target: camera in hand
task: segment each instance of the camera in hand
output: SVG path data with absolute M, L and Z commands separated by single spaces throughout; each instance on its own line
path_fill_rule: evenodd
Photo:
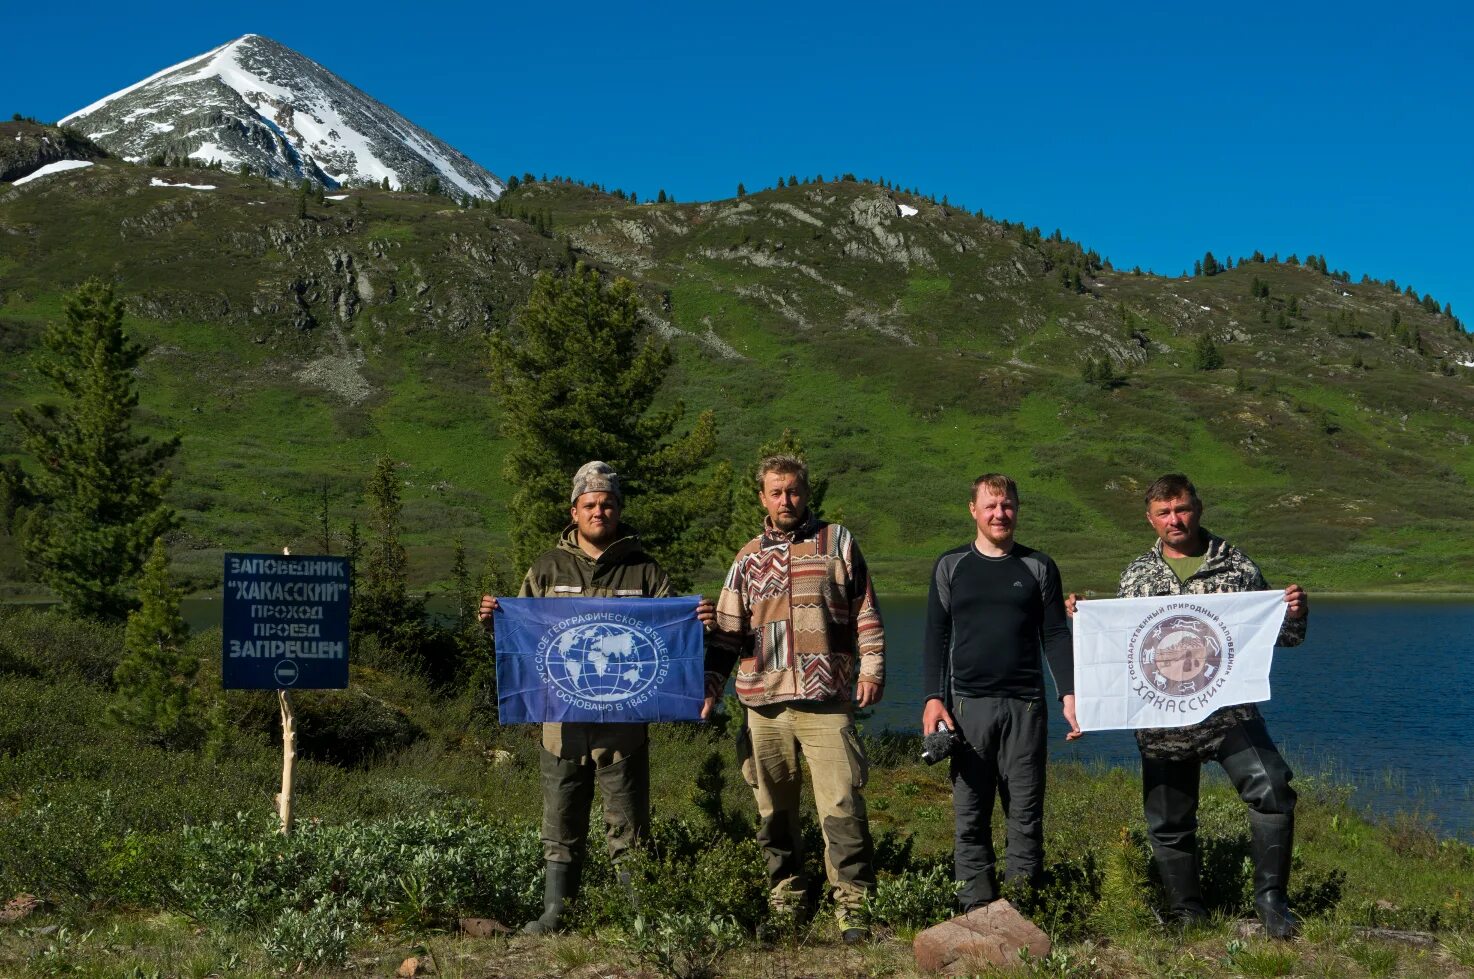
M 922 760 L 928 765 L 933 765 L 949 757 L 959 740 L 956 734 L 943 723 L 939 723 L 937 730 L 924 736 L 923 741 Z

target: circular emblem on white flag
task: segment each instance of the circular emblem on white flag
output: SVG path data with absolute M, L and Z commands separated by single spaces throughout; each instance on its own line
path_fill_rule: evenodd
M 1160 693 L 1176 697 L 1189 696 L 1205 689 L 1223 670 L 1224 641 L 1218 626 L 1207 618 L 1191 613 L 1171 615 L 1155 623 L 1142 637 L 1136 652 L 1137 665 L 1146 681 Z

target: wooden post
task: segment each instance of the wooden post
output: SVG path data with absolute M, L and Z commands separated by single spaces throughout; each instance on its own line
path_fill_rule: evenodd
M 281 833 L 285 836 L 290 836 L 293 816 L 292 812 L 294 781 L 295 755 L 295 720 L 287 690 L 278 690 L 282 724 L 283 762 L 281 791 L 276 797 L 278 813 L 281 821 Z

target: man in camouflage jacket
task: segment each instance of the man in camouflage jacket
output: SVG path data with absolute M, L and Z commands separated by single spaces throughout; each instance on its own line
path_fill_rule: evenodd
M 1142 760 L 1144 809 L 1156 863 L 1174 916 L 1189 923 L 1207 918 L 1199 881 L 1196 838 L 1200 768 L 1204 761 L 1219 761 L 1249 809 L 1256 909 L 1269 935 L 1287 939 L 1297 932 L 1300 923 L 1287 904 L 1296 794 L 1289 784 L 1293 774 L 1275 747 L 1255 704 L 1222 707 L 1197 725 L 1135 732 Z M 1270 588 L 1258 567 L 1244 552 L 1200 527 L 1203 506 L 1192 483 L 1182 474 L 1169 474 L 1155 481 L 1146 493 L 1147 517 L 1159 539 L 1148 552 L 1132 562 L 1120 576 L 1118 598 L 1261 591 Z M 1305 639 L 1309 600 L 1299 585 L 1290 585 L 1284 592 L 1288 610 L 1276 644 L 1293 647 Z

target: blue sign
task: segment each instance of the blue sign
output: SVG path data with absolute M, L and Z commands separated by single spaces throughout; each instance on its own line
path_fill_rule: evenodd
M 224 560 L 222 678 L 225 689 L 345 689 L 348 682 L 348 632 L 350 584 L 348 561 L 345 557 L 226 553 Z
M 698 719 L 704 699 L 704 646 L 702 626 L 695 616 L 698 597 L 660 599 L 501 599 L 494 617 L 499 715 L 501 723 L 678 721 Z

